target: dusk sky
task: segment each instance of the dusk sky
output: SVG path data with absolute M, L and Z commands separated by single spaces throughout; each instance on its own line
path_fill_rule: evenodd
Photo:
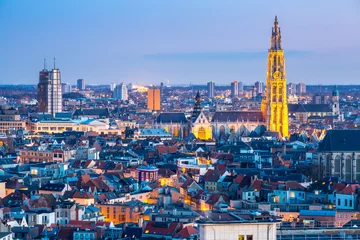
M 220 85 L 227 85 L 234 80 L 242 81 L 248 84 L 258 81 L 265 81 L 267 62 L 267 51 L 269 47 L 271 31 L 275 15 L 277 15 L 281 29 L 286 59 L 287 81 L 297 83 L 302 81 L 308 84 L 360 84 L 360 1 L 356 0 L 253 0 L 249 1 L 231 0 L 115 0 L 111 1 L 89 0 L 0 0 L 0 84 L 37 84 L 39 70 L 43 69 L 43 59 L 47 58 L 49 66 L 53 66 L 53 58 L 56 57 L 56 65 L 62 72 L 62 81 L 74 84 L 79 77 L 85 79 L 87 84 L 108 84 L 112 82 L 155 84 L 169 80 L 171 84 L 203 84 L 211 80 Z

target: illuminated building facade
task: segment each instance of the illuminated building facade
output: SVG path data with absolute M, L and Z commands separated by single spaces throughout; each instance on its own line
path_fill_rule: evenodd
M 197 94 L 195 98 L 195 101 L 193 113 L 191 119 L 191 126 L 192 132 L 196 138 L 203 140 L 207 140 L 212 139 L 212 128 L 211 123 L 205 115 L 202 110 L 200 93 L 198 91 Z
M 161 103 L 160 105 L 161 98 L 160 89 L 153 87 L 148 89 L 147 105 L 149 110 L 153 111 L 157 111 L 161 109 Z
M 277 18 L 275 17 L 274 27 L 272 29 L 271 45 L 268 51 L 268 66 L 266 84 L 266 95 L 262 102 L 261 110 L 262 110 L 264 118 L 266 119 L 266 124 L 267 130 L 274 131 L 278 132 L 284 137 L 288 136 L 288 112 L 286 87 L 286 75 L 285 64 L 284 51 L 282 48 L 282 44 L 281 33 Z

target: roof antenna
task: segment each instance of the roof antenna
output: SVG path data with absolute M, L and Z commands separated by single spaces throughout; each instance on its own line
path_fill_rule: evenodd
M 44 70 L 46 70 L 46 58 L 44 58 Z
M 54 58 L 54 69 L 56 69 L 56 63 L 55 65 L 56 61 L 56 58 Z

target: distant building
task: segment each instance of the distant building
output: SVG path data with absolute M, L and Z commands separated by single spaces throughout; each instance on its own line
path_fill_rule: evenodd
M 191 130 L 194 136 L 199 139 L 202 140 L 207 140 L 212 139 L 212 129 L 211 124 L 209 120 L 205 115 L 202 109 L 201 103 L 201 99 L 199 91 L 198 90 L 195 100 L 193 112 L 191 118 Z
M 85 90 L 85 80 L 83 79 L 78 79 L 77 82 L 77 87 L 79 91 L 81 91 Z
M 274 217 L 264 214 L 263 216 L 260 212 L 257 216 L 256 214 L 257 219 L 255 219 L 254 215 L 233 211 L 228 213 L 227 210 L 220 210 L 215 211 L 208 211 L 206 214 L 206 220 L 203 219 L 197 222 L 199 226 L 199 230 L 200 240 L 216 239 L 228 239 L 251 240 L 259 239 L 276 240 L 277 226 L 279 223 L 279 221 L 273 219 Z
M 160 91 L 161 97 L 163 94 L 164 85 L 163 82 L 161 82 L 160 87 Z
M 238 88 L 239 92 L 243 92 L 244 90 L 244 83 L 240 81 L 239 83 L 239 87 Z
M 116 83 L 114 82 L 113 81 L 110 85 L 110 90 L 113 91 L 114 91 L 116 87 Z
M 288 95 L 295 95 L 296 93 L 296 84 L 292 83 L 289 83 L 287 86 L 287 91 Z
M 124 83 L 120 83 L 122 84 L 117 85 L 114 91 L 114 98 L 119 100 L 126 101 L 128 100 L 128 91 L 127 87 Z
M 239 85 L 238 81 L 233 81 L 231 84 L 231 97 L 234 98 L 239 96 Z
M 301 82 L 301 84 L 300 82 L 297 86 L 297 91 L 298 95 L 302 95 L 306 93 L 306 85 L 305 84 Z
M 47 112 L 53 115 L 56 115 L 54 114 L 62 111 L 62 94 L 61 81 L 61 77 L 60 70 L 55 68 L 55 65 L 53 69 L 49 72 L 50 86 L 48 93 L 48 110 Z
M 26 127 L 26 123 L 25 121 L 21 121 L 20 115 L 17 110 L 13 108 L 10 108 L 6 109 L 3 105 L 0 109 L 0 133 L 5 133 L 10 129 L 18 130 L 27 128 Z
M 61 77 L 60 70 L 55 68 L 55 63 L 54 68 L 50 72 L 45 68 L 41 71 L 39 75 L 38 94 L 38 112 L 45 112 L 49 113 L 54 116 L 58 112 L 62 112 L 62 90 Z
M 182 138 L 187 136 L 188 134 L 188 122 L 184 113 L 180 112 L 167 112 L 165 113 L 160 113 L 157 118 L 155 122 L 155 128 L 162 128 L 176 138 Z
M 255 82 L 255 92 L 258 96 L 258 94 L 262 94 L 264 91 L 264 83 L 260 81 L 256 81 L 258 82 Z
M 37 89 L 38 95 L 38 112 L 47 112 L 48 110 L 48 100 L 49 82 L 49 73 L 47 69 L 46 70 L 44 65 L 44 69 L 40 71 L 39 76 L 39 81 Z
M 326 101 L 326 97 L 323 95 L 317 94 L 313 96 L 312 101 L 313 104 L 324 104 L 328 101 Z
M 69 93 L 71 92 L 71 85 L 67 83 L 63 83 L 61 84 L 62 88 L 62 94 Z
M 280 132 L 283 137 L 287 137 L 289 135 L 288 126 L 288 108 L 286 86 L 286 79 L 285 62 L 284 51 L 282 48 L 282 40 L 281 33 L 277 17 L 275 15 L 274 27 L 272 28 L 272 32 L 270 48 L 268 51 L 268 69 L 266 83 L 267 86 L 266 91 L 266 97 L 262 99 L 261 109 L 264 117 L 266 121 L 266 129 L 272 131 Z
M 320 167 L 319 177 L 332 176 L 338 177 L 348 182 L 353 181 L 360 181 L 360 146 L 359 142 L 360 136 L 360 130 L 329 130 L 326 134 L 325 138 L 319 144 L 318 150 L 317 159 L 313 159 Z
M 212 80 L 211 82 L 208 82 L 207 85 L 208 97 L 210 98 L 214 98 L 215 94 L 215 84 Z
M 147 105 L 149 110 L 155 111 L 159 111 L 161 108 L 161 97 L 160 90 L 159 88 L 151 87 L 148 90 Z

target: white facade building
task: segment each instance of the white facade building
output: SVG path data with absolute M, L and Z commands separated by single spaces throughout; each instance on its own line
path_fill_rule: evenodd
M 239 222 L 222 221 L 224 222 L 204 223 L 199 223 L 199 230 L 200 240 L 225 240 L 232 239 L 253 240 L 257 239 L 276 240 L 276 222 Z
M 53 115 L 56 115 L 54 114 L 62 111 L 62 91 L 61 76 L 60 71 L 61 70 L 53 68 L 49 73 L 49 74 L 48 94 L 47 95 L 48 99 L 48 103 L 47 108 L 48 106 L 47 112 Z
M 127 101 L 128 99 L 128 90 L 125 84 L 124 83 L 120 83 L 122 84 L 117 85 L 114 91 L 114 98 L 117 99 L 124 101 Z

